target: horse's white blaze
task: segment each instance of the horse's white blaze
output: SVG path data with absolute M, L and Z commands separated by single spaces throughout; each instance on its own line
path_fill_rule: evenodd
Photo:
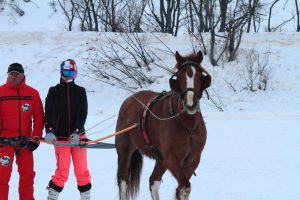
M 127 188 L 127 186 L 126 181 L 123 181 L 122 179 L 120 186 L 120 200 L 127 200 L 126 192 Z
M 151 192 L 152 200 L 159 200 L 159 195 L 158 191 L 160 186 L 160 181 L 154 181 L 154 183 L 151 187 Z
M 194 67 L 191 67 L 192 71 L 193 72 L 191 77 L 186 74 L 187 88 L 195 89 L 194 88 L 194 81 L 195 73 L 196 71 Z M 194 102 L 193 103 L 194 93 L 192 91 L 188 91 L 187 94 L 187 106 L 193 106 Z

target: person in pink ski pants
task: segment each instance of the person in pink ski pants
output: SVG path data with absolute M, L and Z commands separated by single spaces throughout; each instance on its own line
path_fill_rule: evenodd
M 61 143 L 69 143 L 77 145 L 81 139 L 86 138 L 84 126 L 87 116 L 87 112 L 88 108 L 86 92 L 84 88 L 75 84 L 75 79 L 77 75 L 77 67 L 74 60 L 69 59 L 62 62 L 60 66 L 60 70 L 61 74 L 60 83 L 50 88 L 45 101 L 45 125 L 46 133 L 45 140 L 52 143 L 58 141 Z M 87 151 L 85 148 L 81 148 L 66 146 L 54 146 L 57 163 L 56 170 L 49 183 L 48 187 L 48 200 L 57 200 L 59 194 L 63 189 L 65 183 L 68 179 L 71 160 L 72 159 L 74 168 L 75 176 L 77 180 L 78 189 L 80 192 L 81 200 L 90 200 L 91 182 L 91 178 L 87 163 Z

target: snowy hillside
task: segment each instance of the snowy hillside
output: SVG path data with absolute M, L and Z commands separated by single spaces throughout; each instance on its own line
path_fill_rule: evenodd
M 201 101 L 201 109 L 204 116 L 208 132 L 208 139 L 199 166 L 191 180 L 192 188 L 190 200 L 300 200 L 299 188 L 300 184 L 300 144 L 300 85 L 300 69 L 299 65 L 300 33 L 289 33 L 269 33 L 245 34 L 241 46 L 238 60 L 221 66 L 214 67 L 210 65 L 208 57 L 204 57 L 203 66 L 211 73 L 213 81 L 208 91 L 212 99 L 216 100 L 225 112 L 220 112 L 206 96 Z M 85 76 L 84 71 L 89 65 L 88 61 L 90 50 L 107 44 L 106 36 L 102 33 L 63 32 L 65 26 L 61 24 L 60 17 L 55 15 L 49 10 L 47 1 L 40 1 L 38 5 L 41 10 L 34 13 L 29 11 L 35 4 L 28 4 L 26 18 L 17 18 L 17 24 L 0 14 L 0 80 L 1 84 L 6 81 L 8 65 L 14 62 L 19 62 L 25 67 L 26 82 L 39 90 L 43 104 L 49 87 L 59 82 L 59 65 L 64 59 L 72 58 L 78 63 L 79 73 L 76 82 L 87 89 L 89 112 L 86 124 L 88 138 L 94 139 L 102 137 L 114 132 L 118 110 L 123 100 L 132 93 L 119 87 L 114 87 Z M 113 150 L 88 150 L 88 162 L 92 177 L 92 199 L 115 200 L 118 196 L 118 189 L 116 185 L 117 153 Z M 35 196 L 37 200 L 46 199 L 47 192 L 46 187 L 55 169 L 55 160 L 53 148 L 49 145 L 41 144 L 39 149 L 35 153 Z M 266 91 L 258 90 L 254 92 L 246 90 L 245 69 L 251 50 L 257 50 L 262 57 L 267 51 L 269 56 L 268 65 L 270 76 Z M 170 47 L 173 52 L 178 51 L 183 54 L 190 53 L 192 49 L 189 39 L 185 34 L 176 38 L 166 34 L 159 34 L 160 39 Z M 168 80 L 170 76 L 168 72 L 157 67 L 153 67 L 151 75 L 156 78 L 154 83 L 143 88 L 158 91 L 169 90 Z M 140 190 L 138 200 L 147 200 L 151 198 L 148 188 L 148 179 L 152 171 L 154 164 L 153 160 L 145 159 Z M 175 179 L 168 172 L 164 175 L 160 190 L 161 200 L 172 200 L 177 186 Z M 71 168 L 69 180 L 60 196 L 61 200 L 79 199 L 79 195 L 74 174 Z M 10 183 L 10 200 L 18 199 L 18 176 L 17 167 L 15 164 Z M 161 56 L 170 69 L 175 65 L 175 57 L 162 51 Z M 157 42 L 153 36 L 148 35 L 148 42 L 155 42 L 155 47 L 166 48 Z M 110 138 L 105 141 L 114 143 L 114 138 Z M 97 127 L 89 129 L 99 123 Z
M 279 112 L 285 111 L 295 112 L 300 106 L 299 98 L 300 92 L 297 84 L 299 80 L 300 71 L 297 64 L 300 41 L 300 35 L 297 33 L 260 33 L 245 35 L 241 47 L 238 61 L 227 63 L 223 66 L 211 66 L 207 56 L 204 57 L 203 65 L 213 76 L 212 92 L 209 90 L 210 95 L 217 94 L 222 102 L 222 106 L 225 111 L 258 111 L 262 112 L 266 111 Z M 27 77 L 27 82 L 38 87 L 42 96 L 46 95 L 49 85 L 54 84 L 58 81 L 59 77 L 58 65 L 63 60 L 69 58 L 74 58 L 83 71 L 88 67 L 89 50 L 100 46 L 107 45 L 108 42 L 105 34 L 89 33 L 55 32 L 46 33 L 38 32 L 2 32 L 0 37 L 2 62 L 1 73 L 1 80 L 5 81 L 7 66 L 13 62 L 19 62 L 24 65 Z M 243 89 L 246 85 L 243 74 L 246 63 L 247 57 L 252 49 L 257 50 L 262 56 L 265 52 L 269 52 L 268 68 L 270 75 L 266 91 L 259 90 L 255 92 Z M 184 35 L 176 38 L 167 34 L 158 35 L 173 52 L 178 51 L 183 54 L 191 53 L 192 47 L 188 37 Z M 145 87 L 159 91 L 165 90 L 169 90 L 168 81 L 170 75 L 168 72 L 154 67 L 154 76 L 164 78 L 156 78 L 156 83 Z M 80 73 L 77 81 L 92 91 L 105 93 L 107 90 L 112 91 L 109 85 L 99 83 L 95 84 L 95 80 L 91 80 L 85 76 L 84 72 Z M 174 56 L 162 52 L 160 55 L 170 69 L 174 66 L 175 62 Z M 204 106 L 204 109 L 218 110 L 209 103 L 207 99 L 203 99 L 204 103 L 212 106 Z M 116 93 L 126 95 L 129 93 L 115 86 Z M 147 36 L 149 43 L 156 42 L 154 36 Z M 47 79 L 47 84 L 40 84 Z M 231 88 L 228 83 L 232 85 L 236 91 Z M 161 49 L 166 48 L 161 45 Z M 292 94 L 294 98 L 289 98 Z

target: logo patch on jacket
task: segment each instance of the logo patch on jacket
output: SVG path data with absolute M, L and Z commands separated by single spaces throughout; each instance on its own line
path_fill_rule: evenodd
M 30 105 L 29 104 L 26 104 L 22 105 L 22 108 L 24 112 L 28 112 L 30 109 Z
M 6 156 L 3 156 L 0 160 L 1 165 L 5 167 L 8 167 L 9 166 L 11 162 L 9 161 L 11 161 L 10 157 Z

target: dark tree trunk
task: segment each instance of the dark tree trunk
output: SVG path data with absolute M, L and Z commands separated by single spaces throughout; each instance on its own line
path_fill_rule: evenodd
M 271 29 L 271 20 L 272 10 L 274 6 L 279 0 L 275 0 L 272 4 L 269 10 L 268 25 L 268 32 L 269 32 L 273 31 Z

